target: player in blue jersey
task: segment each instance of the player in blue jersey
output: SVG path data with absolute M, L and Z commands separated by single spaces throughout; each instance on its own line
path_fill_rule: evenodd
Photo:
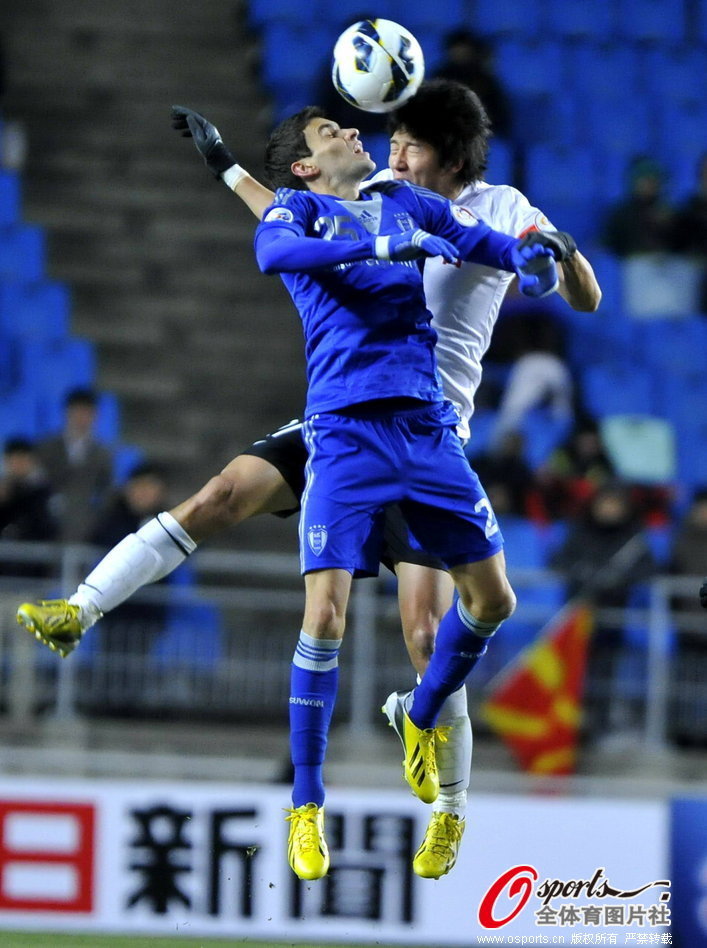
M 353 129 L 341 129 L 315 108 L 306 108 L 281 124 L 272 134 L 266 152 L 266 172 L 280 190 L 256 231 L 255 253 L 262 272 L 280 274 L 300 314 L 304 330 L 308 383 L 304 434 L 309 456 L 300 522 L 300 555 L 306 595 L 303 623 L 292 666 L 290 702 L 291 748 L 294 774 L 289 845 L 289 864 L 302 880 L 325 876 L 330 861 L 324 836 L 322 768 L 338 682 L 338 657 L 353 574 L 377 573 L 385 507 L 398 502 L 403 510 L 413 544 L 437 554 L 451 574 L 460 598 L 441 620 L 435 650 L 422 681 L 405 699 L 392 695 L 390 713 L 405 748 L 404 774 L 413 792 L 425 802 L 434 802 L 439 792 L 435 745 L 446 740 L 445 729 L 434 726 L 445 698 L 460 688 L 502 621 L 512 613 L 516 600 L 505 573 L 502 538 L 491 505 L 467 460 L 456 432 L 457 412 L 443 397 L 434 355 L 435 334 L 424 298 L 421 260 L 440 255 L 451 264 L 465 259 L 518 274 L 521 292 L 539 298 L 559 286 L 551 238 L 544 247 L 542 235 L 518 240 L 499 233 L 437 194 L 404 182 L 386 182 L 362 191 L 361 182 L 375 167 Z
M 192 498 L 163 513 L 113 549 L 70 599 L 26 604 L 20 608 L 21 621 L 50 646 L 67 655 L 95 621 L 143 585 L 174 569 L 193 548 L 216 531 L 260 512 L 295 512 L 303 487 L 306 452 L 301 439 L 301 424 L 293 423 L 248 448 Z M 398 175 L 420 180 L 464 204 L 469 183 L 480 179 L 485 163 L 488 127 L 482 107 L 467 90 L 435 89 L 431 85 L 428 93 L 401 123 L 422 145 L 408 146 L 403 156 L 396 133 L 390 160 Z M 403 628 L 412 660 L 420 675 L 426 668 L 437 622 L 448 602 L 447 577 L 440 560 L 410 546 L 404 522 L 392 507 L 386 511 L 386 540 L 382 560 L 397 571 Z M 423 842 L 413 864 L 418 875 L 436 878 L 453 867 L 464 826 L 464 807 L 471 755 L 471 738 L 463 686 L 444 705 L 444 722 L 455 724 L 448 743 L 443 745 L 446 785 L 437 802 Z M 228 151 L 220 170 L 212 166 L 220 138 L 212 125 L 187 109 L 175 109 L 177 128 L 186 128 L 186 115 L 200 123 L 205 135 L 194 139 L 207 164 L 260 216 L 273 194 L 242 172 Z M 469 264 L 461 269 L 441 265 L 433 258 L 425 267 L 425 281 L 431 276 L 430 266 L 458 290 L 459 299 L 449 299 L 449 306 L 458 312 L 461 299 L 470 298 L 475 320 L 487 320 L 487 310 L 498 311 L 493 299 L 477 299 L 495 271 Z M 584 300 L 591 296 L 591 270 L 578 252 L 563 262 L 564 287 L 572 281 L 568 301 L 576 308 L 590 308 Z M 520 235 L 533 224 L 531 206 L 498 214 L 498 201 L 493 201 L 490 216 L 501 228 Z M 471 396 L 458 400 L 459 383 L 448 388 L 460 405 L 462 437 L 472 406 Z M 448 372 L 451 378 L 466 376 L 463 387 L 473 392 L 481 370 Z M 469 338 L 486 335 L 470 323 Z M 514 189 L 490 188 L 484 195 Z M 246 198 L 243 191 L 254 187 L 257 193 Z M 452 354 L 450 337 L 443 351 Z M 435 321 L 446 315 L 442 312 L 436 311 Z M 467 357 L 467 345 L 459 349 Z M 476 283 L 470 277 L 479 272 Z M 490 210 L 482 207 L 482 217 Z

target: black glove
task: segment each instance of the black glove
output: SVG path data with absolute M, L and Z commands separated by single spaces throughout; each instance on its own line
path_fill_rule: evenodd
M 699 591 L 700 600 L 702 607 L 707 609 L 707 577 L 703 581 Z
M 541 245 L 551 250 L 554 256 L 556 261 L 562 262 L 572 256 L 577 251 L 577 245 L 573 238 L 569 233 L 558 231 L 549 231 L 549 232 L 533 230 L 527 233 L 519 242 L 519 248 L 526 246 Z
M 172 118 L 172 127 L 182 133 L 182 137 L 192 137 L 197 149 L 204 159 L 207 167 L 216 178 L 220 178 L 223 172 L 237 163 L 235 158 L 224 144 L 217 128 L 198 113 L 188 108 L 174 105 L 171 110 Z

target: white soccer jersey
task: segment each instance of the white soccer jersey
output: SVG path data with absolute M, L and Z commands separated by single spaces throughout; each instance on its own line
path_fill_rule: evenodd
M 424 286 L 428 307 L 434 315 L 433 325 L 438 335 L 436 350 L 438 367 L 446 397 L 455 405 L 460 417 L 458 431 L 462 440 L 470 436 L 469 421 L 474 409 L 474 396 L 480 382 L 482 373 L 481 360 L 488 348 L 502 301 L 514 274 L 477 264 L 464 262 L 457 266 L 444 263 L 440 257 L 426 259 L 424 270 Z M 553 226 L 540 210 L 532 206 L 523 194 L 511 186 L 489 184 L 482 181 L 469 184 L 453 203 L 466 207 L 496 230 L 518 237 L 531 229 L 554 230 Z M 385 170 L 374 176 L 372 181 L 393 179 L 393 171 Z

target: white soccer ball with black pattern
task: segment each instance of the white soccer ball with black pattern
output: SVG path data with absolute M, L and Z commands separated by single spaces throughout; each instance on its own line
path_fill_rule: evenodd
M 365 111 L 379 113 L 392 111 L 415 94 L 424 76 L 424 57 L 419 43 L 411 32 L 394 21 L 384 19 L 361 20 L 345 30 L 336 42 L 333 52 L 332 80 L 336 89 L 348 103 Z

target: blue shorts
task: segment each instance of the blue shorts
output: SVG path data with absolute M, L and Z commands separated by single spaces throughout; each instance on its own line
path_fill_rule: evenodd
M 390 414 L 359 418 L 353 414 L 319 413 L 305 422 L 303 435 L 308 451 L 305 486 L 299 527 L 301 572 L 341 567 L 355 575 L 377 575 L 383 535 L 385 505 L 398 503 L 407 523 L 412 547 L 437 555 L 447 568 L 488 558 L 503 549 L 503 538 L 489 501 L 465 455 L 456 432 L 456 414 L 447 402 Z

